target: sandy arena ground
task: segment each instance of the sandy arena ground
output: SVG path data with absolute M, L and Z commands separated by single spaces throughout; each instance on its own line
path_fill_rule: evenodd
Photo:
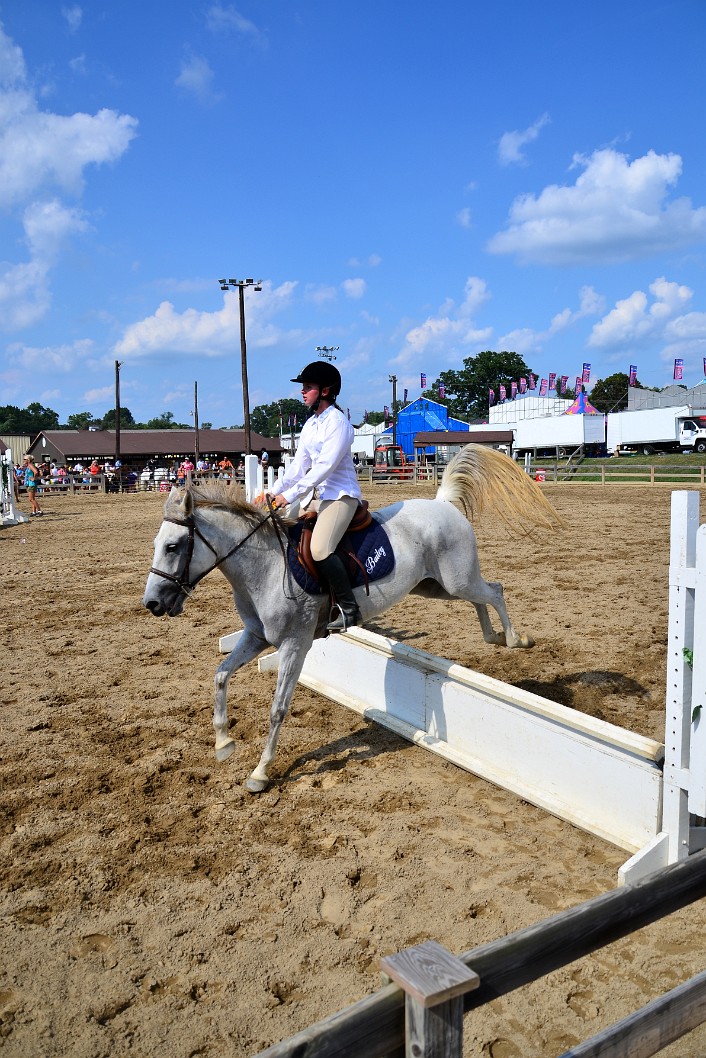
M 250 665 L 231 682 L 231 719 L 239 747 L 227 763 L 216 765 L 212 747 L 212 682 L 219 636 L 239 626 L 225 580 L 217 573 L 202 583 L 180 620 L 155 619 L 139 606 L 164 497 L 146 494 L 128 497 L 47 498 L 44 517 L 2 532 L 1 727 L 0 1049 L 7 1058 L 248 1056 L 379 988 L 378 958 L 430 937 L 460 953 L 613 888 L 625 854 L 300 688 L 284 730 L 269 792 L 253 798 L 242 787 L 261 750 L 275 678 Z M 545 487 L 570 527 L 544 540 L 510 539 L 488 515 L 477 527 L 484 575 L 503 582 L 513 622 L 538 640 L 532 652 L 485 646 L 471 607 L 409 599 L 369 627 L 635 731 L 663 740 L 670 491 L 659 487 Z M 467 1016 L 465 1053 L 500 1058 L 551 1058 L 705 968 L 706 907 L 702 902 Z M 663 1053 L 677 1058 L 706 1054 L 706 1032 L 700 1030 Z M 393 486 L 367 491 L 373 508 L 425 490 Z

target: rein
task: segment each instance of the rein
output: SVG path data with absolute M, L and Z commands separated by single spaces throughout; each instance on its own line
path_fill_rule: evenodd
M 183 520 L 165 516 L 162 520 L 188 529 L 188 545 L 183 568 L 175 574 L 171 574 L 153 567 L 149 568 L 151 573 L 173 582 L 185 596 L 189 596 L 201 580 L 224 563 L 246 543 L 268 520 L 272 518 L 274 509 L 270 506 L 269 513 L 242 539 L 236 544 L 223 556 L 219 558 L 216 550 L 196 525 L 193 513 Z M 200 539 L 216 557 L 214 564 L 209 568 L 200 573 L 193 581 L 189 580 L 189 572 L 195 544 L 196 536 Z

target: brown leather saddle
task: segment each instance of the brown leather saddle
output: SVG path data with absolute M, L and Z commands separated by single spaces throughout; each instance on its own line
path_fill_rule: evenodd
M 369 593 L 369 579 L 367 571 L 356 555 L 347 534 L 366 530 L 371 524 L 373 519 L 369 509 L 368 501 L 361 501 L 356 510 L 346 532 L 336 548 L 336 552 L 349 570 L 356 567 L 361 571 L 366 589 L 366 594 Z M 300 515 L 299 522 L 303 525 L 297 548 L 297 558 L 308 574 L 317 583 L 321 583 L 316 565 L 311 555 L 311 540 L 314 527 L 318 516 L 318 512 L 312 511 Z

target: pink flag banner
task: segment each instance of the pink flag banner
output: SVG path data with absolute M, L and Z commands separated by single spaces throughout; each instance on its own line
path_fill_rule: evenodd
M 506 388 L 504 384 L 500 384 L 499 389 L 499 397 L 500 401 L 504 401 L 506 398 Z
M 443 400 L 444 398 L 445 400 L 445 386 L 443 382 L 440 382 L 438 387 L 439 399 Z
M 704 357 L 703 360 L 703 370 L 704 376 L 706 379 L 706 357 Z
M 511 396 L 514 400 L 517 394 L 517 384 L 514 380 L 511 383 Z
M 543 397 L 547 395 L 548 383 L 547 379 L 542 378 L 540 383 L 539 396 Z
M 563 396 L 566 392 L 568 381 L 568 376 L 563 376 L 562 374 L 561 378 L 561 382 L 560 391 Z
M 590 381 L 591 363 L 583 363 L 582 382 L 587 385 Z
M 519 389 L 521 394 L 525 394 L 527 390 L 527 380 L 525 377 L 521 377 L 519 381 Z
M 529 373 L 529 390 L 534 390 L 536 387 L 536 377 L 533 373 Z
M 491 387 L 488 392 L 489 400 L 489 405 L 492 406 L 495 402 L 495 393 L 494 391 Z
M 421 373 L 420 378 L 421 387 L 422 389 L 426 389 L 427 385 L 427 377 L 426 373 Z
M 548 382 L 550 390 L 556 390 L 556 385 L 557 373 L 550 373 L 549 376 L 549 382 Z
M 637 365 L 630 365 L 629 376 L 629 386 L 633 387 L 636 386 L 637 380 Z
M 674 380 L 682 380 L 683 376 L 683 366 L 684 362 L 683 359 L 675 359 L 674 364 Z
M 408 390 L 406 387 L 404 390 L 403 401 L 405 405 L 408 401 Z
M 386 404 L 384 407 L 384 416 L 385 420 L 388 420 L 390 416 L 389 409 L 389 408 Z

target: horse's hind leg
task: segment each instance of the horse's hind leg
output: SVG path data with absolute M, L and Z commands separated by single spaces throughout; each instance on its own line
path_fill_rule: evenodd
M 227 690 L 229 679 L 234 672 L 259 654 L 267 645 L 265 641 L 246 629 L 241 635 L 236 645 L 217 669 L 214 680 L 215 690 L 215 698 L 213 722 L 215 733 L 215 754 L 218 761 L 225 761 L 235 749 L 235 742 L 228 734 Z
M 311 638 L 306 641 L 287 641 L 280 647 L 277 684 L 270 711 L 270 727 L 265 746 L 258 764 L 246 783 L 246 788 L 253 793 L 263 792 L 269 784 L 269 769 L 276 752 L 281 726 L 287 714 L 290 704 L 306 655 L 311 644 Z
M 519 633 L 515 630 L 510 620 L 505 603 L 502 585 L 498 582 L 486 582 L 479 578 L 481 590 L 474 590 L 470 596 L 460 595 L 473 603 L 477 613 L 485 642 L 497 645 L 504 645 L 511 648 L 519 647 L 524 648 L 534 647 L 534 641 L 530 636 Z M 502 625 L 502 632 L 495 632 L 488 613 L 488 605 L 492 606 L 498 614 Z

